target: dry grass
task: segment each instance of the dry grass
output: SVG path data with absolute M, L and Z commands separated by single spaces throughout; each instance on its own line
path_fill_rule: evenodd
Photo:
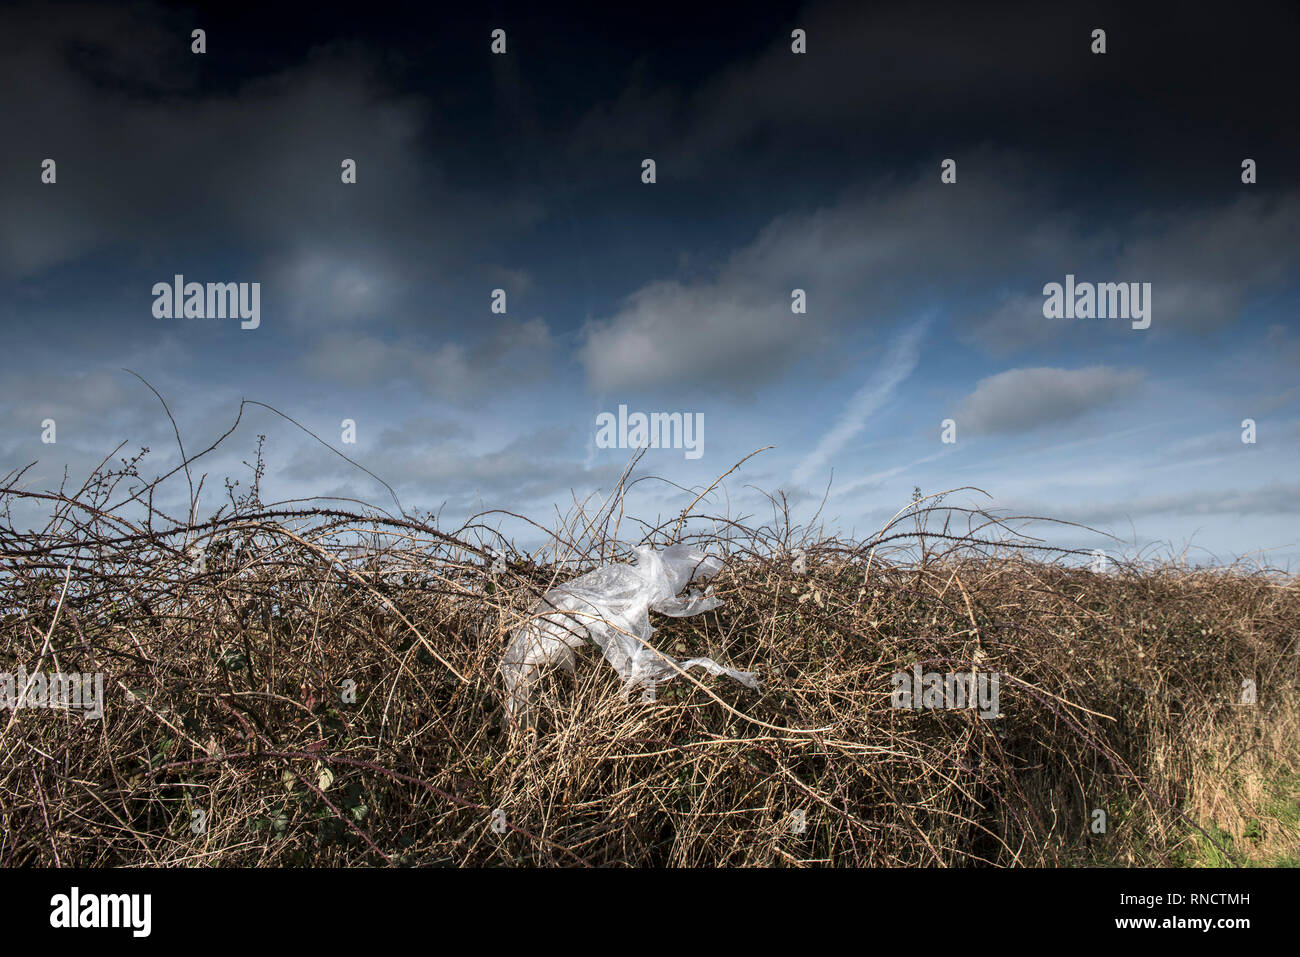
M 264 506 L 259 500 L 255 487 L 206 523 L 171 519 L 149 506 L 154 489 L 127 460 L 73 492 L 30 493 L 14 475 L 0 483 L 3 509 L 22 498 L 49 503 L 50 525 L 34 533 L 0 528 L 0 671 L 103 672 L 107 705 L 102 721 L 36 708 L 0 715 L 0 865 L 997 865 L 1295 863 L 1299 849 L 1297 678 L 1300 584 L 1260 571 L 1128 565 L 1098 575 L 1036 546 L 1003 521 L 924 500 L 868 541 L 846 542 L 791 527 L 778 500 L 771 523 L 754 529 L 697 511 L 629 534 L 619 495 L 594 514 L 577 507 L 543 556 L 509 555 L 504 573 L 492 574 L 494 538 L 482 519 L 448 533 L 426 517 L 389 517 L 376 510 Z M 497 664 L 508 634 L 547 588 L 647 541 L 658 546 L 684 538 L 708 543 L 729 565 L 715 583 L 726 604 L 694 619 L 656 619 L 658 646 L 673 655 L 703 654 L 763 675 L 758 693 L 721 678 L 678 678 L 649 703 L 622 700 L 618 679 L 595 651 L 539 686 L 534 733 L 513 733 L 504 722 Z M 985 721 L 970 710 L 912 711 L 892 708 L 890 675 L 920 663 L 928 671 L 1001 673 L 1001 718 Z M 1240 706 L 1242 680 L 1256 682 L 1258 704 Z M 1095 808 L 1108 813 L 1107 834 L 1090 832 Z M 194 544 L 206 544 L 206 567 L 194 564 Z

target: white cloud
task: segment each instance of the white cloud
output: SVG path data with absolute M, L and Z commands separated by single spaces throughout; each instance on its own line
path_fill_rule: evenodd
M 1074 419 L 1133 390 L 1143 378 L 1141 372 L 1120 370 L 1105 366 L 1093 366 L 1075 370 L 1045 367 L 1014 369 L 980 380 L 975 391 L 961 402 L 954 417 L 960 429 L 976 434 L 1021 432 Z
M 1035 198 L 1023 188 L 990 181 L 936 200 L 937 178 L 926 173 L 906 183 L 886 182 L 852 192 L 828 207 L 777 216 L 719 267 L 716 277 L 690 284 L 661 280 L 648 283 L 629 296 L 614 316 L 587 324 L 578 356 L 594 389 L 637 388 L 669 383 L 707 383 L 710 388 L 750 392 L 816 350 L 834 351 L 844 327 L 889 323 L 903 309 L 934 307 L 939 300 L 1004 269 L 1025 267 L 1023 247 L 1003 237 L 1023 236 L 1023 208 Z M 1055 262 L 1072 244 L 1068 216 L 1035 230 L 1032 245 L 1036 259 Z M 808 314 L 791 314 L 791 291 L 799 287 L 808 293 Z M 1015 159 L 982 150 L 984 160 L 1008 171 L 1017 168 Z

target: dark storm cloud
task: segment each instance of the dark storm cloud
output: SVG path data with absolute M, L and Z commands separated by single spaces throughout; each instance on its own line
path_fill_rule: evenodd
M 665 151 L 678 176 L 717 176 L 723 168 L 740 177 L 754 166 L 770 175 L 797 157 L 800 170 L 873 171 L 929 154 L 934 159 L 983 142 L 1052 155 L 1052 169 L 1095 190 L 1113 185 L 1095 175 L 1098 157 L 1110 157 L 1113 170 L 1143 168 L 1145 192 L 1171 194 L 1186 184 L 1181 179 L 1223 162 L 1216 142 L 1250 129 L 1242 144 L 1267 152 L 1273 162 L 1293 164 L 1297 131 L 1272 113 L 1274 86 L 1288 77 L 1292 41 L 1300 16 L 1285 4 L 1264 4 L 1241 16 L 1189 17 L 1183 9 L 1094 4 L 1078 11 L 1056 5 L 936 3 L 921 12 L 909 5 L 819 3 L 745 18 L 770 24 L 771 36 L 755 48 L 724 60 L 695 86 L 674 81 L 668 70 L 645 68 L 594 106 L 580 124 L 572 148 L 575 157 L 627 154 L 655 146 Z M 807 30 L 808 55 L 791 55 L 789 33 L 794 26 Z M 1107 28 L 1109 51 L 1104 57 L 1090 54 L 1091 30 Z
M 1042 317 L 1042 286 L 1075 272 L 1081 280 L 1152 282 L 1157 336 L 1173 330 L 1201 331 L 1236 322 L 1252 298 L 1294 283 L 1300 263 L 1300 194 L 1284 185 L 1295 159 L 1296 129 L 1269 112 L 1285 41 L 1246 22 L 1225 23 L 1097 6 L 1082 14 L 1041 5 L 1016 6 L 1010 14 L 967 4 L 940 6 L 921 24 L 911 9 L 854 4 L 813 4 L 782 19 L 762 47 L 722 62 L 694 87 L 674 82 L 650 61 L 585 114 L 570 144 L 573 160 L 602 184 L 634 157 L 653 154 L 671 191 L 716 209 L 720 192 L 749 215 L 758 204 L 736 184 L 755 180 L 773 203 L 783 194 L 796 198 L 792 208 L 759 224 L 716 262 L 714 273 L 684 281 L 665 272 L 585 327 L 581 357 L 594 390 L 711 380 L 743 393 L 784 373 L 802 358 L 837 341 L 844 327 L 896 322 L 899 311 L 961 301 L 952 318 L 958 338 L 996 356 L 1042 348 L 1081 348 L 1118 328 L 1049 324 Z M 1268 188 L 1243 196 L 1239 161 L 1249 154 L 1272 170 Z M 809 316 L 791 317 L 787 297 L 794 286 L 809 290 Z M 958 158 L 959 186 L 938 185 L 939 159 Z M 1096 58 L 1087 48 L 1095 25 L 1109 30 L 1110 53 Z M 809 55 L 791 55 L 788 34 L 793 25 L 808 30 Z M 1195 52 L 1230 70 L 1194 69 Z
M 541 210 L 534 202 L 491 193 L 470 195 L 449 183 L 424 144 L 443 132 L 426 98 L 393 89 L 383 80 L 374 56 L 351 46 L 326 46 L 270 75 L 250 77 L 231 92 L 193 89 L 204 62 L 188 52 L 190 19 L 148 9 L 86 6 L 50 18 L 39 6 L 6 15 L 7 55 L 0 59 L 0 106 L 10 146 L 0 167 L 0 204 L 8 211 L 0 225 L 0 271 L 22 277 L 99 249 L 131 247 L 166 271 L 182 251 L 210 250 L 215 239 L 249 252 L 276 251 L 275 268 L 293 270 L 297 256 L 365 260 L 383 248 L 386 275 L 400 280 L 429 279 L 482 263 L 474 247 L 495 231 L 535 221 Z M 59 162 L 59 184 L 54 190 L 39 183 L 39 162 L 48 156 Z M 338 181 L 343 158 L 358 160 L 358 184 L 345 191 Z
M 1134 155 L 1130 124 L 1150 121 L 1131 108 L 1126 83 L 1162 75 L 1173 103 L 1220 102 L 1226 91 L 1243 91 L 1268 67 L 1248 60 L 1211 81 L 1185 63 L 1190 49 L 1232 56 L 1242 44 L 1233 26 L 1197 32 L 1181 25 L 1167 34 L 1117 11 L 1095 11 L 1111 25 L 1111 60 L 1086 53 L 1091 20 L 1038 6 L 999 16 L 968 5 L 947 5 L 919 27 L 912 11 L 827 3 L 747 15 L 742 50 L 693 36 L 675 77 L 651 41 L 629 63 L 593 40 L 591 78 L 580 97 L 550 95 L 576 82 L 550 59 L 574 44 L 562 14 L 550 31 L 522 20 L 514 58 L 460 84 L 492 82 L 472 98 L 459 86 L 455 72 L 427 70 L 429 89 L 393 82 L 391 64 L 412 59 L 423 33 L 322 42 L 286 59 L 274 70 L 207 82 L 221 56 L 197 69 L 187 39 L 194 18 L 145 8 L 67 7 L 65 16 L 43 17 L 38 6 L 11 15 L 9 55 L 0 63 L 0 110 L 21 133 L 0 171 L 0 270 L 23 277 L 108 247 L 167 272 L 219 244 L 257 262 L 268 298 L 285 304 L 285 319 L 330 338 L 312 342 L 305 367 L 358 380 L 404 374 L 402 356 L 412 325 L 456 329 L 467 324 L 429 307 L 449 279 L 507 285 L 531 278 L 492 259 L 503 244 L 536 242 L 557 202 L 569 217 L 626 208 L 627 164 L 649 151 L 660 157 L 664 215 L 687 212 L 702 186 L 728 196 L 728 184 L 761 176 L 769 213 L 756 221 L 751 200 L 742 215 L 719 223 L 697 276 L 638 277 L 584 332 L 581 356 L 593 389 L 697 380 L 706 372 L 733 389 L 768 381 L 810 351 L 825 350 L 842 324 L 893 320 L 922 297 L 971 294 L 965 338 L 995 352 L 1042 344 L 1056 334 L 1045 331 L 1032 309 L 1041 283 L 1109 261 L 1124 276 L 1157 284 L 1159 321 L 1209 327 L 1233 319 L 1249 295 L 1295 269 L 1298 222 L 1295 194 L 1233 200 L 1206 193 L 1174 209 L 1161 208 L 1159 196 L 1168 177 L 1146 175 L 1147 195 L 1097 221 L 1098 194 L 1111 185 L 1089 168 L 1096 150 L 1113 151 L 1111 170 Z M 491 140 L 458 129 L 435 106 L 446 100 L 482 103 L 483 111 L 508 121 Z M 504 188 L 488 186 L 464 172 L 476 149 L 486 165 L 508 155 L 520 176 Z M 56 193 L 36 182 L 38 159 L 60 159 L 61 181 Z M 809 289 L 809 321 L 791 322 L 787 299 L 793 286 Z M 1158 148 L 1141 154 L 1149 169 L 1164 169 L 1170 158 L 1149 124 L 1142 133 Z M 961 185 L 938 186 L 937 160 L 958 155 Z M 345 155 L 360 160 L 359 185 L 338 186 L 338 163 Z M 809 30 L 810 54 L 797 58 L 788 51 L 793 25 Z M 1285 123 L 1254 131 L 1249 147 L 1288 136 Z M 416 346 L 432 367 L 460 346 Z M 1258 97 L 1234 104 L 1235 122 L 1255 115 Z M 1224 159 L 1182 154 L 1177 170 Z M 1003 289 L 1002 298 L 981 302 L 981 280 Z M 272 37 L 292 27 L 271 17 L 260 30 Z M 1090 136 L 1078 116 L 1104 117 L 1105 125 Z M 598 241 L 584 245 L 601 271 Z M 621 31 L 597 17 L 590 30 Z

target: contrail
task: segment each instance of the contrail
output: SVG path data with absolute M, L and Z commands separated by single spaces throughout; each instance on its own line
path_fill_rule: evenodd
M 863 430 L 868 420 L 889 398 L 894 391 L 914 370 L 918 364 L 920 343 L 930 323 L 930 318 L 925 318 L 916 322 L 899 335 L 889 348 L 880 366 L 870 380 L 852 396 L 832 428 L 823 435 L 814 449 L 795 469 L 792 480 L 795 485 L 804 485 L 820 469 L 851 439 Z

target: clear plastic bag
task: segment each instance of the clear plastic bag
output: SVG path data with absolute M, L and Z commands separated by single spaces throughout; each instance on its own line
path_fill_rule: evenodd
M 661 653 L 648 644 L 654 631 L 648 618 L 651 610 L 673 617 L 688 617 L 714 609 L 721 603 L 708 588 L 703 594 L 696 589 L 682 599 L 677 595 L 690 584 L 703 582 L 721 570 L 722 562 L 691 545 L 679 544 L 658 552 L 648 545 L 635 548 L 635 564 L 609 564 L 550 590 L 533 610 L 528 621 L 513 633 L 500 666 L 506 683 L 506 711 L 514 720 L 525 718 L 531 689 L 544 667 L 557 666 L 573 671 L 575 649 L 590 641 L 596 645 L 624 681 L 624 697 L 635 687 L 650 687 L 678 676 L 680 670 L 700 667 L 715 675 L 726 675 L 752 688 L 758 688 L 758 674 L 729 669 L 704 656 L 680 662 Z

